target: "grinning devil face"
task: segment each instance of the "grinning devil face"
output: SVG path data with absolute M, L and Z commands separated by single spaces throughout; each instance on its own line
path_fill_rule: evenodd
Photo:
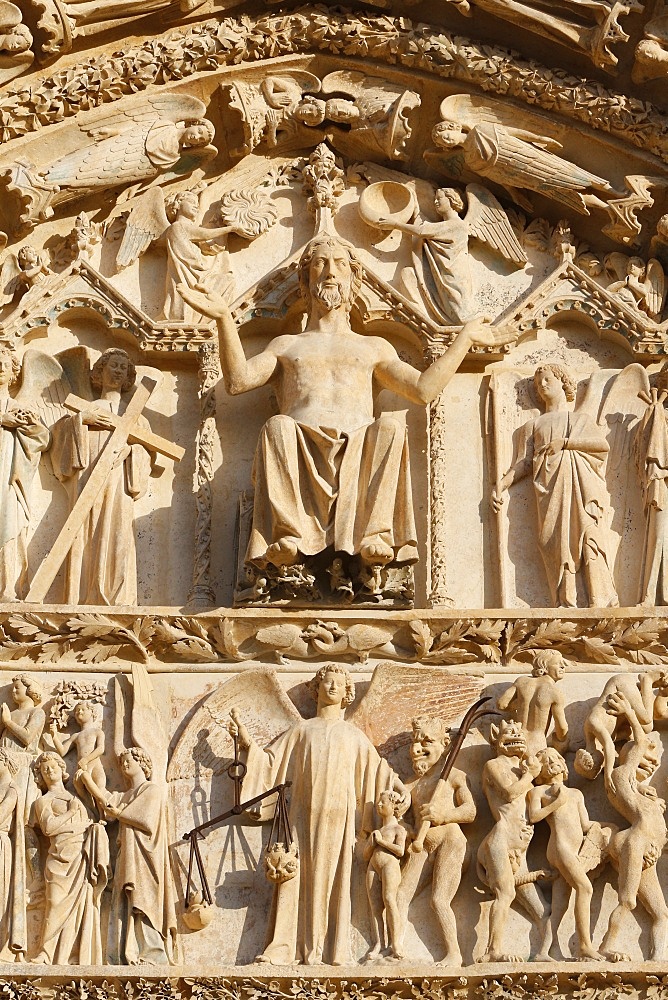
M 490 734 L 491 741 L 496 747 L 498 755 L 521 757 L 525 756 L 527 748 L 524 730 L 520 722 L 502 720 L 498 727 L 492 724 Z

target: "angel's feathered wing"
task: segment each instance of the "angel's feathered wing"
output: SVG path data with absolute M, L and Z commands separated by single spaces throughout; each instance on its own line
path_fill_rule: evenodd
M 119 271 L 133 263 L 146 251 L 152 242 L 163 236 L 169 226 L 169 222 L 165 210 L 164 194 L 161 188 L 155 187 L 150 189 L 137 199 L 126 220 L 123 238 L 116 259 L 116 266 Z
M 115 682 L 115 715 L 114 750 L 117 756 L 125 749 L 132 746 L 138 746 L 150 756 L 153 766 L 152 780 L 161 785 L 166 779 L 169 739 L 153 696 L 153 687 L 145 666 L 140 663 L 132 664 L 132 675 L 131 680 L 122 675 L 117 675 Z
M 472 128 L 484 123 L 502 126 L 513 133 L 519 129 L 525 132 L 533 133 L 536 143 L 548 136 L 550 141 L 558 142 L 566 135 L 566 128 L 540 113 L 517 107 L 490 98 L 466 94 L 455 94 L 444 99 L 440 106 L 441 119 L 460 122 Z
M 485 683 L 483 677 L 458 673 L 442 667 L 383 662 L 375 667 L 369 686 L 363 697 L 352 709 L 347 719 L 363 731 L 384 757 L 411 741 L 411 720 L 417 716 L 439 717 L 448 723 L 453 723 L 477 700 Z
M 3 307 L 11 302 L 18 290 L 22 272 L 15 254 L 11 251 L 4 258 L 0 272 L 0 307 Z
M 480 240 L 501 254 L 505 259 L 519 267 L 524 267 L 528 260 L 511 226 L 505 211 L 496 198 L 480 184 L 469 184 L 466 188 L 468 207 L 465 219 L 471 236 Z
M 645 300 L 648 312 L 651 318 L 660 323 L 666 296 L 666 280 L 663 268 L 660 262 L 657 259 L 653 258 L 648 261 L 645 282 Z
M 168 782 L 186 779 L 194 782 L 196 774 L 201 777 L 203 772 L 216 775 L 221 774 L 233 758 L 233 742 L 227 730 L 231 710 L 235 709 L 259 746 L 266 746 L 292 725 L 301 720 L 301 716 L 283 689 L 275 671 L 266 667 L 246 669 L 218 687 L 202 701 L 179 738 L 170 761 L 167 776 Z
M 38 414 L 46 426 L 51 426 L 63 416 L 69 413 L 63 403 L 70 392 L 89 400 L 93 398 L 89 378 L 90 364 L 86 347 L 75 347 L 52 356 L 35 349 L 28 349 L 23 356 L 20 387 L 15 395 L 15 400 Z

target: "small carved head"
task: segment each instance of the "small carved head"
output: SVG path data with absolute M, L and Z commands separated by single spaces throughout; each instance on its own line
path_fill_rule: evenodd
M 461 124 L 453 121 L 444 120 L 436 124 L 432 131 L 432 138 L 435 144 L 444 148 L 455 148 L 462 145 L 465 142 L 468 129 Z
M 414 772 L 419 776 L 426 774 L 441 758 L 443 754 L 450 744 L 450 729 L 442 719 L 423 716 L 412 719 L 413 736 L 410 751 L 411 760 Z
M 652 731 L 645 737 L 640 746 L 633 741 L 625 743 L 620 753 L 619 760 L 620 764 L 624 765 L 632 754 L 636 757 L 636 780 L 641 783 L 649 780 L 659 768 L 663 753 L 663 747 L 660 735 L 656 731 Z
M 69 777 L 64 760 L 60 756 L 56 751 L 47 751 L 40 754 L 32 765 L 36 783 L 39 789 L 44 791 L 58 780 L 67 781 Z
M 150 756 L 143 750 L 139 747 L 133 746 L 122 751 L 118 756 L 119 764 L 124 774 L 132 767 L 131 761 L 138 763 L 142 770 L 147 781 L 150 781 L 152 776 L 152 762 Z
M 524 757 L 527 749 L 525 734 L 521 723 L 513 720 L 502 720 L 497 727 L 493 723 L 490 727 L 490 742 L 496 749 L 498 755 Z
M 39 253 L 33 246 L 26 245 L 21 247 L 17 254 L 17 261 L 22 270 L 26 270 L 37 265 L 42 261 Z
M 326 705 L 339 702 L 343 709 L 354 702 L 355 695 L 355 686 L 350 673 L 344 666 L 334 663 L 329 663 L 322 666 L 315 675 L 311 683 L 311 691 L 317 703 L 324 697 Z
M 114 375 L 113 381 L 119 385 L 114 384 L 113 388 L 119 388 L 122 393 L 130 391 L 136 380 L 136 369 L 127 352 L 119 348 L 109 348 L 97 359 L 91 371 L 90 379 L 92 387 L 98 391 L 102 391 L 104 387 L 106 368 Z
M 662 240 L 668 241 L 668 214 L 665 214 L 658 220 L 656 229 L 656 233 L 658 237 Z
M 74 717 L 77 723 L 81 725 L 89 719 L 96 724 L 100 724 L 103 716 L 103 710 L 102 705 L 97 702 L 86 700 L 82 700 L 77 703 L 74 710 Z
M 19 377 L 21 369 L 21 362 L 9 345 L 5 344 L 0 344 L 0 384 L 12 386 Z
M 179 215 L 185 215 L 187 219 L 195 220 L 199 212 L 199 195 L 194 191 L 182 191 L 173 194 L 165 199 L 165 211 L 168 219 L 171 223 L 175 222 Z
M 22 674 L 16 675 L 12 678 L 13 688 L 13 694 L 16 699 L 17 685 L 21 685 L 25 691 L 25 695 L 31 699 L 35 705 L 39 704 L 42 700 L 43 696 L 42 688 L 38 682 L 28 674 Z
M 538 779 L 544 783 L 551 783 L 556 776 L 562 774 L 565 781 L 569 774 L 566 762 L 562 755 L 556 749 L 548 748 L 537 752 L 536 756 L 541 764 L 541 771 Z
M 377 810 L 379 815 L 383 820 L 388 819 L 392 816 L 399 819 L 405 814 L 410 805 L 410 796 L 405 797 L 393 790 L 387 790 L 380 793 L 376 805 Z
M 436 191 L 434 205 L 439 214 L 444 214 L 444 207 L 448 203 L 455 212 L 460 213 L 464 208 L 464 201 L 460 193 L 456 188 L 449 187 L 440 188 Z
M 633 256 L 629 258 L 627 265 L 627 276 L 642 277 L 645 270 L 645 263 L 641 257 Z
M 567 664 L 560 651 L 547 649 L 548 650 L 542 650 L 535 654 L 533 663 L 532 676 L 536 677 L 548 675 L 556 682 L 564 678 Z
M 186 127 L 181 137 L 181 144 L 186 147 L 191 148 L 197 148 L 209 145 L 213 141 L 215 134 L 215 130 L 213 125 L 208 119 L 200 119 L 186 123 Z
M 324 122 L 326 115 L 326 102 L 307 94 L 299 103 L 294 110 L 293 114 L 296 119 L 302 123 L 315 128 Z
M 556 383 L 560 382 L 564 393 L 567 401 L 571 403 L 575 398 L 577 386 L 577 381 L 566 367 L 558 364 L 546 364 L 538 367 L 534 374 L 534 385 L 539 396 L 543 400 L 549 399 L 554 392 Z
M 310 307 L 315 299 L 330 309 L 345 305 L 349 311 L 361 289 L 362 279 L 362 267 L 349 244 L 328 233 L 320 233 L 308 243 L 299 261 L 299 276 L 300 288 Z

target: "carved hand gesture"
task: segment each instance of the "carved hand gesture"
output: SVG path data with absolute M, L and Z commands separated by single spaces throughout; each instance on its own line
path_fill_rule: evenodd
M 232 321 L 231 313 L 226 299 L 221 295 L 213 291 L 205 289 L 200 285 L 195 290 L 182 283 L 177 286 L 177 290 L 187 304 L 203 315 L 215 320 L 227 320 Z
M 490 503 L 492 510 L 496 513 L 498 513 L 502 507 L 504 503 L 504 498 L 501 491 L 493 490 L 491 494 Z
M 536 778 L 540 774 L 541 768 L 541 764 L 537 757 L 533 755 L 529 755 L 521 761 L 520 766 L 523 774 L 530 774 L 532 778 Z
M 490 347 L 501 346 L 515 341 L 518 335 L 507 326 L 496 328 L 492 327 L 488 318 L 477 317 L 465 322 L 460 335 L 467 337 L 472 347 Z
M 6 724 L 11 721 L 11 712 L 9 708 L 6 704 L 3 704 L 1 710 L 2 718 L 2 723 Z
M 81 417 L 83 423 L 89 427 L 113 430 L 115 425 L 110 413 L 100 409 L 93 409 L 82 412 Z
M 252 741 L 249 733 L 246 727 L 240 720 L 237 712 L 234 708 L 230 714 L 230 720 L 227 726 L 230 736 L 238 738 L 239 744 L 241 749 L 248 749 Z

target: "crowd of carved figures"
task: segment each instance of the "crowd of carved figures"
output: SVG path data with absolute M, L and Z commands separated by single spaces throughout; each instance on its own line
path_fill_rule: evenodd
M 477 844 L 477 883 L 491 899 L 486 945 L 479 953 L 478 962 L 542 961 L 564 958 L 559 931 L 574 896 L 575 959 L 628 961 L 632 914 L 640 906 L 651 928 L 645 960 L 663 961 L 668 946 L 668 907 L 656 868 L 668 838 L 663 797 L 651 781 L 662 761 L 661 730 L 668 719 L 668 673 L 662 668 L 611 676 L 585 719 L 585 746 L 572 753 L 581 735 L 569 731 L 561 686 L 569 665 L 557 651 L 546 649 L 535 655 L 531 673 L 524 673 L 490 701 L 491 721 L 465 735 L 477 741 L 486 732 L 490 750 L 479 772 L 467 773 L 456 765 L 463 740 L 438 716 L 416 714 L 407 735 L 412 776 L 398 774 L 359 725 L 360 715 L 342 718 L 355 699 L 355 685 L 349 670 L 326 663 L 313 677 L 316 715 L 305 719 L 291 706 L 287 710 L 292 722 L 283 721 L 269 747 L 259 746 L 249 730 L 254 728 L 252 702 L 216 722 L 235 737 L 245 768 L 242 801 L 256 801 L 255 819 L 272 820 L 277 798 L 262 796 L 284 782 L 290 782 L 287 815 L 281 841 L 264 836 L 264 865 L 259 865 L 275 888 L 261 964 L 370 964 L 409 958 L 404 938 L 417 888 L 428 883 L 443 954 L 436 961 L 451 969 L 463 965 L 453 901 L 474 858 L 467 830 L 476 820 L 483 839 Z M 131 677 L 112 680 L 114 714 L 107 705 L 111 701 L 107 683 L 60 681 L 49 698 L 31 675 L 14 676 L 0 716 L 0 955 L 5 962 L 96 965 L 166 964 L 175 962 L 177 887 L 185 872 L 171 865 L 167 746 L 144 667 L 133 667 Z M 601 942 L 592 941 L 591 901 L 595 879 L 615 885 L 616 898 Z M 538 933 L 535 955 L 521 954 L 508 938 L 511 908 L 522 911 Z M 286 719 L 285 697 L 258 681 L 248 689 L 264 710 Z M 610 820 L 594 821 L 588 813 L 588 782 L 600 782 L 610 808 Z M 354 872 L 366 870 L 366 914 L 355 912 Z M 187 917 L 195 914 L 201 919 L 189 925 L 200 930 L 209 924 L 201 895 L 191 895 Z M 362 927 L 369 947 L 366 956 L 352 957 L 351 926 Z M 535 832 L 545 823 L 549 832 L 540 857 L 527 854 Z M 113 747 L 106 745 L 103 717 L 108 712 L 113 725 Z M 37 920 L 40 929 L 29 949 L 28 924 Z M 489 811 L 482 814 L 476 791 L 483 791 Z M 127 730 L 138 743 L 124 747 L 122 734 Z M 569 774 L 583 779 L 573 788 Z
M 13 677 L 10 703 L 2 703 L 0 747 L 0 839 L 2 855 L 2 883 L 0 888 L 2 961 L 44 964 L 166 964 L 172 960 L 176 929 L 173 883 L 169 864 L 165 760 L 147 675 L 133 671 L 131 700 L 126 719 L 117 719 L 113 747 L 106 751 L 102 722 L 107 696 L 106 683 L 60 681 L 46 716 L 42 684 L 25 673 Z M 108 939 L 101 932 L 101 909 L 104 890 L 111 891 Z M 109 789 L 105 768 L 113 755 L 123 790 Z M 33 913 L 40 924 L 35 953 L 29 951 L 28 924 Z M 141 745 L 123 746 L 121 733 L 126 722 Z M 153 715 L 153 733 L 147 731 L 147 711 Z M 124 694 L 115 708 L 124 713 Z

